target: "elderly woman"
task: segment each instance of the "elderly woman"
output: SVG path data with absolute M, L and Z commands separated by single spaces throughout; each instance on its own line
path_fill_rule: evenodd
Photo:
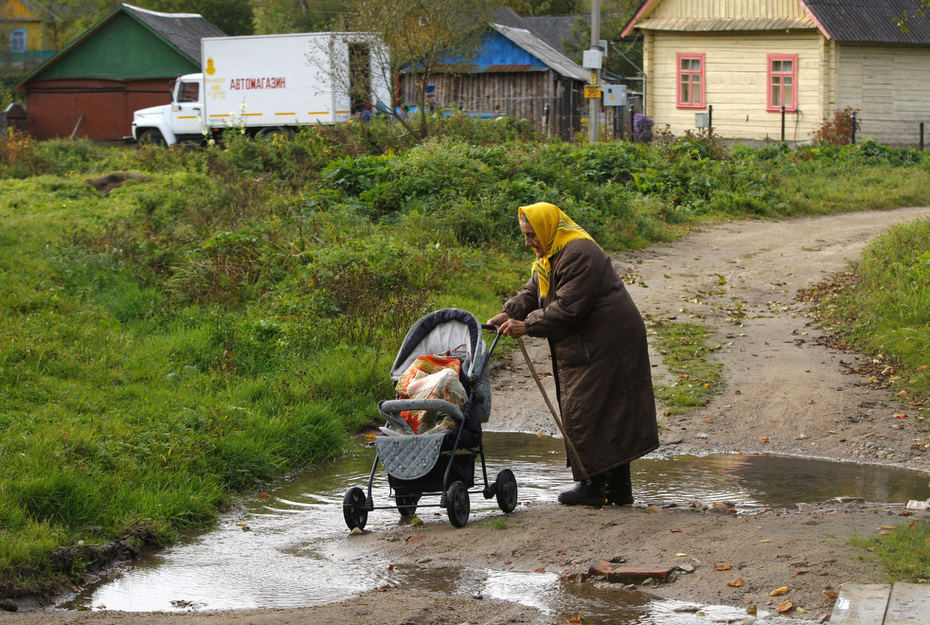
M 519 224 L 527 245 L 536 253 L 533 273 L 523 289 L 504 304 L 503 311 L 487 322 L 499 326 L 499 333 L 514 337 L 526 335 L 548 338 L 559 404 L 565 432 L 577 452 L 580 463 L 567 454 L 576 485 L 558 496 L 561 503 L 571 505 L 633 504 L 630 462 L 656 449 L 659 444 L 651 374 L 644 321 L 607 256 L 590 236 L 554 204 L 542 202 L 519 208 Z

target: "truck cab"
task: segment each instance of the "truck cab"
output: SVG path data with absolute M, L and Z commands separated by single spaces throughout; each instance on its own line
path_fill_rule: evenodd
M 203 144 L 207 128 L 204 122 L 203 87 L 203 73 L 181 75 L 175 82 L 172 92 L 172 100 L 170 104 L 145 108 L 134 112 L 132 126 L 132 137 L 137 142 L 158 145 L 173 145 L 182 141 L 193 141 Z

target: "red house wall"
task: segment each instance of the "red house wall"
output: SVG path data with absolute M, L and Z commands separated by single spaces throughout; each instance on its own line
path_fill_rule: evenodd
M 123 81 L 102 79 L 59 79 L 30 82 L 26 87 L 27 130 L 35 139 L 46 139 L 72 136 L 104 141 L 120 141 L 131 133 L 132 113 L 138 109 L 170 102 L 170 90 L 174 77 L 168 78 Z

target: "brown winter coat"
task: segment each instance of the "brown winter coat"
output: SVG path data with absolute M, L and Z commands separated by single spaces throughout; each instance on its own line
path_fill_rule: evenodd
M 549 294 L 540 303 L 535 272 L 519 293 L 505 303 L 504 310 L 512 318 L 525 321 L 528 335 L 547 338 L 550 346 L 559 404 L 566 433 L 575 447 L 589 476 L 597 475 L 638 458 L 656 449 L 659 445 L 654 398 L 644 322 L 608 257 L 594 241 L 577 238 L 550 258 L 551 268 Z M 574 480 L 580 480 L 584 477 L 576 466 L 572 466 Z M 569 465 L 575 465 L 569 452 Z

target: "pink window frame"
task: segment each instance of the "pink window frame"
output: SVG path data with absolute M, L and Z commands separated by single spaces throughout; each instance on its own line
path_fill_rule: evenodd
M 705 53 L 676 53 L 676 104 L 678 109 L 701 109 L 705 108 L 706 70 Z M 681 84 L 683 74 L 696 75 L 700 76 L 700 101 L 696 103 L 694 102 L 683 102 L 682 97 Z M 683 59 L 700 60 L 700 72 L 683 72 L 681 68 L 681 62 Z
M 772 101 L 772 75 L 791 76 L 792 80 L 792 106 L 785 106 L 786 112 L 794 112 L 798 110 L 798 54 L 767 54 L 766 93 L 767 111 L 772 112 L 781 112 L 781 105 L 775 105 Z M 787 60 L 792 61 L 792 73 L 782 72 L 772 72 L 773 61 L 782 61 Z

